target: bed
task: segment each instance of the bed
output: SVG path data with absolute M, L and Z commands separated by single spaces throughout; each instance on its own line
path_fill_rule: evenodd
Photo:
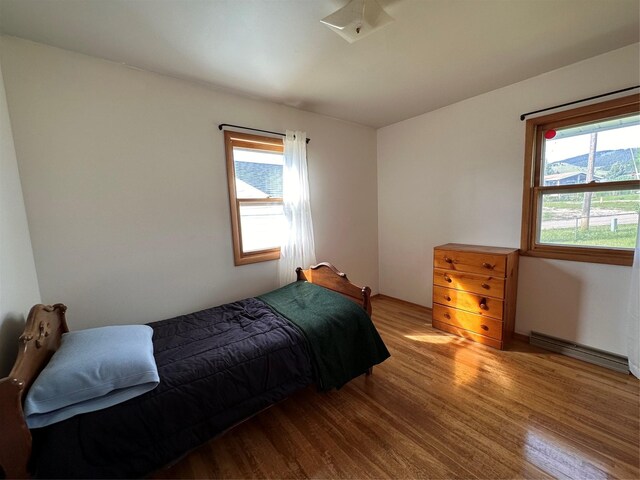
M 160 381 L 153 390 L 108 408 L 76 415 L 43 428 L 28 429 L 23 410 L 25 396 L 60 345 L 62 334 L 68 332 L 64 305 L 36 305 L 30 311 L 24 331 L 19 340 L 22 345 L 10 375 L 0 381 L 0 465 L 8 478 L 33 476 L 47 478 L 116 478 L 144 476 L 171 463 L 198 446 L 297 391 L 314 384 L 322 391 L 340 387 L 356 376 L 371 373 L 373 366 L 390 356 L 371 321 L 370 288 L 353 285 L 345 275 L 326 262 L 305 270 L 297 268 L 297 282 L 260 296 L 149 324 L 153 331 L 153 355 Z

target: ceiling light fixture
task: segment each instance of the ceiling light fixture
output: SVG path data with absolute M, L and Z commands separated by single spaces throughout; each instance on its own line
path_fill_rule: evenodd
M 324 24 L 342 37 L 350 43 L 355 42 L 386 25 L 392 22 L 394 19 L 386 13 L 376 0 L 350 0 L 348 4 L 319 21 Z

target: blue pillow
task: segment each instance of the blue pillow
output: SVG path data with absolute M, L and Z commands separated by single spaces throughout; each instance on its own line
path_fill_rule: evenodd
M 124 326 L 110 326 L 76 331 L 63 334 L 61 344 L 47 365 L 36 379 L 27 394 L 24 405 L 25 418 L 29 428 L 40 428 L 67 419 L 76 415 L 101 409 L 120 403 L 151 390 L 159 384 L 159 378 L 153 354 L 152 328 L 146 325 L 128 325 Z

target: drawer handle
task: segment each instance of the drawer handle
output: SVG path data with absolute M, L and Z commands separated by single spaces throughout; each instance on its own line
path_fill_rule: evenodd
M 453 282 L 452 281 L 452 280 L 448 275 L 444 274 L 444 280 L 449 283 Z
M 492 265 L 486 262 L 485 262 L 481 265 L 485 268 L 490 269 L 488 270 L 493 270 L 494 266 L 495 265 Z
M 444 260 L 447 263 L 451 263 L 449 264 L 453 263 L 453 260 L 450 258 L 446 256 L 445 255 Z
M 443 316 L 448 319 L 452 318 L 451 317 L 449 313 L 444 313 L 444 314 Z
M 451 301 L 451 297 L 447 295 L 443 297 L 446 299 L 444 300 Z
M 488 310 L 489 308 L 487 305 L 487 300 L 488 299 L 484 298 L 480 301 L 479 307 L 483 310 Z
M 486 283 L 482 283 L 481 286 L 482 288 L 486 289 L 490 289 L 490 285 Z
M 487 325 L 482 324 L 481 326 L 480 324 L 481 329 L 485 330 L 486 331 L 490 330 L 489 329 Z

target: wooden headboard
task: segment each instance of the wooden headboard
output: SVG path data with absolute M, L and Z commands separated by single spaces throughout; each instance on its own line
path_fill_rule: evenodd
M 325 262 L 305 269 L 298 267 L 296 271 L 298 281 L 307 281 L 324 287 L 334 291 L 338 292 L 362 306 L 365 311 L 371 316 L 372 310 L 370 298 L 371 294 L 371 290 L 368 286 L 360 287 L 350 282 L 345 273 L 339 271 L 329 263 Z
M 27 461 L 31 452 L 31 435 L 25 421 L 22 407 L 25 394 L 37 376 L 46 365 L 60 344 L 62 334 L 68 331 L 65 315 L 66 306 L 58 304 L 52 306 L 37 304 L 30 310 L 23 334 L 19 337 L 20 347 L 16 361 L 9 375 L 0 381 L 0 423 L 2 430 L 0 437 L 0 465 L 6 478 L 28 478 Z

